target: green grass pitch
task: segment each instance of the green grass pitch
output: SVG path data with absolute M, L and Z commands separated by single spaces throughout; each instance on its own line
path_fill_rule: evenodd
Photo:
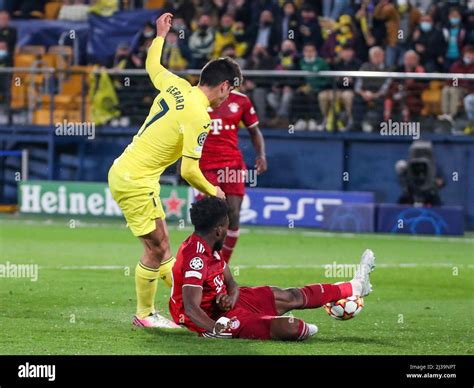
M 346 278 L 327 278 L 324 264 L 357 264 L 361 253 L 366 248 L 374 249 L 377 259 L 377 267 L 372 277 L 374 292 L 366 298 L 364 310 L 353 320 L 341 322 L 330 318 L 323 309 L 294 311 L 293 315 L 319 325 L 318 335 L 302 343 L 240 340 L 212 340 L 200 338 L 185 330 L 177 331 L 132 329 L 131 320 L 135 306 L 133 271 L 142 250 L 141 245 L 124 226 L 123 222 L 83 223 L 72 229 L 67 220 L 56 219 L 50 222 L 37 218 L 28 220 L 23 217 L 0 216 L 0 264 L 39 264 L 38 280 L 11 278 L 0 278 L 0 354 L 91 354 L 200 355 L 223 354 L 259 355 L 276 354 L 286 355 L 437 354 L 473 354 L 474 290 L 474 236 L 470 234 L 463 238 L 412 237 L 404 236 L 331 234 L 303 229 L 257 228 L 245 227 L 231 263 L 235 278 L 242 285 L 277 285 L 282 287 L 301 286 L 311 283 L 340 281 Z M 170 233 L 173 253 L 191 230 L 170 226 Z M 167 309 L 169 291 L 161 281 L 157 295 L 157 307 L 169 316 Z

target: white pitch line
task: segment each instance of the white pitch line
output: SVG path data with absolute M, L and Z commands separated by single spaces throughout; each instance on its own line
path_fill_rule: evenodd
M 370 234 L 365 233 L 361 234 L 340 232 L 340 233 L 318 230 L 310 230 L 302 228 L 296 228 L 292 229 L 288 228 L 274 229 L 274 227 L 267 228 L 265 227 L 254 227 L 250 228 L 246 225 L 240 229 L 242 234 L 279 235 L 295 235 L 306 237 L 326 237 L 347 238 L 351 239 L 356 238 L 360 238 L 403 241 L 403 240 L 418 241 L 461 243 L 474 244 L 474 238 L 469 236 L 464 237 L 446 236 L 418 235 L 392 234 L 380 234 L 376 233 Z M 21 224 L 37 226 L 63 226 L 69 228 L 69 221 L 59 221 L 51 219 L 43 220 L 37 220 L 29 219 L 25 220 L 17 219 L 13 220 L 0 218 L 0 224 Z M 104 227 L 126 229 L 126 224 L 118 222 L 93 222 L 77 220 L 72 217 L 76 221 L 75 228 L 79 229 L 85 227 L 100 228 Z M 170 223 L 169 229 L 174 230 L 185 231 L 192 232 L 192 226 L 179 227 Z
M 113 265 L 101 266 L 97 265 L 95 266 L 64 266 L 54 267 L 40 266 L 40 270 L 42 268 L 52 269 L 71 270 L 114 270 L 123 269 L 127 267 L 128 266 L 121 266 Z

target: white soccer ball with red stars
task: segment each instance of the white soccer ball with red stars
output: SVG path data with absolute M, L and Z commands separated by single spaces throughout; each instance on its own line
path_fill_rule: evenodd
M 360 313 L 364 306 L 363 298 L 356 296 L 350 296 L 350 297 L 339 300 L 335 302 L 327 303 L 324 307 L 328 314 L 333 318 L 339 320 L 347 320 L 351 319 Z

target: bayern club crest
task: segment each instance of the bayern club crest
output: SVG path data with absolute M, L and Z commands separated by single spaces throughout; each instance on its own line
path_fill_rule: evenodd
M 240 321 L 237 319 L 235 319 L 235 320 L 231 322 L 231 330 L 235 330 L 239 328 L 240 324 Z
M 228 105 L 229 109 L 232 113 L 237 113 L 239 109 L 239 105 L 237 103 L 233 102 Z

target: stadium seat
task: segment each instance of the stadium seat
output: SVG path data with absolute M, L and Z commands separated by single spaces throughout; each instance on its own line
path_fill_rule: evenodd
M 422 92 L 422 100 L 424 105 L 421 113 L 423 116 L 434 115 L 439 115 L 441 112 L 441 92 L 443 87 L 446 83 L 443 81 L 434 80 L 429 82 L 429 87 Z
M 150 9 L 159 9 L 163 7 L 166 1 L 164 0 L 148 0 L 145 4 L 145 8 Z
M 50 111 L 47 109 L 37 109 L 33 114 L 33 124 L 36 125 L 49 125 L 50 123 Z
M 32 54 L 28 54 L 18 53 L 20 54 L 15 54 L 14 59 L 14 67 L 19 67 L 28 68 L 32 66 L 36 59 L 36 56 Z
M 47 19 L 54 20 L 58 18 L 59 13 L 63 3 L 54 1 L 55 2 L 48 2 L 45 6 L 45 19 Z
M 49 125 L 51 124 L 50 119 L 50 110 L 48 109 L 36 109 L 33 115 L 33 124 L 38 125 Z M 67 111 L 63 109 L 55 109 L 53 113 L 53 123 L 62 122 L 63 120 L 67 119 Z
M 28 106 L 28 86 L 31 81 L 31 75 L 27 73 L 14 72 L 12 77 L 11 98 L 11 109 L 20 109 L 24 108 Z M 22 68 L 30 68 L 36 59 L 35 55 L 29 54 L 15 54 L 14 59 L 14 66 Z
M 43 55 L 46 53 L 46 49 L 45 46 L 37 45 L 26 45 L 19 48 L 19 53 L 24 54 L 32 54 L 37 56 L 39 55 Z
M 70 67 L 72 63 L 73 56 L 73 52 L 72 47 L 68 46 L 60 45 L 50 46 L 48 50 L 48 54 L 56 56 L 56 69 L 65 69 Z

